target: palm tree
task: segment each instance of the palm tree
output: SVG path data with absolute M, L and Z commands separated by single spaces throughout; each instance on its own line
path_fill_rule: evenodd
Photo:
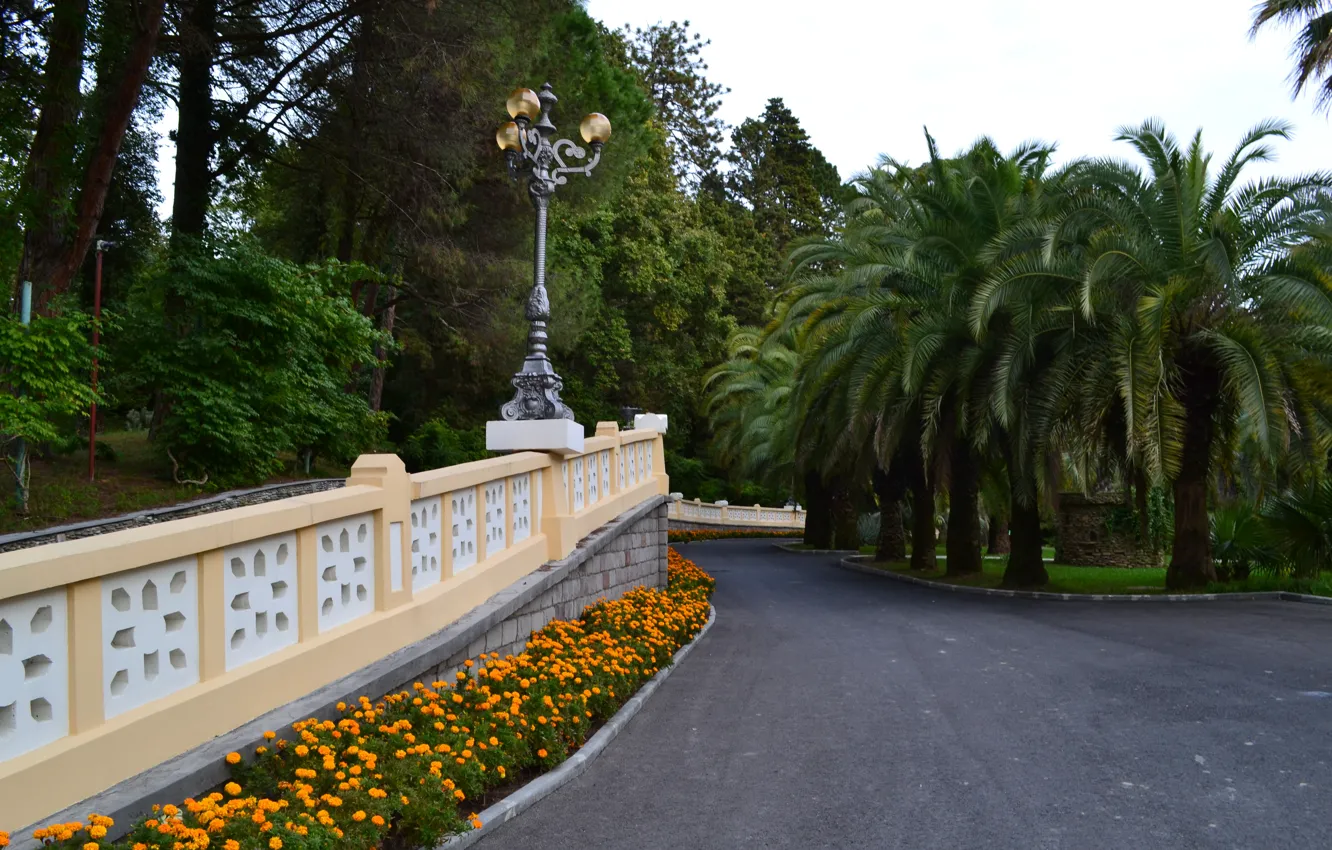
M 1332 0 L 1264 0 L 1255 9 L 1251 36 L 1256 35 L 1261 28 L 1272 22 L 1301 26 L 1292 52 L 1297 60 L 1292 76 L 1296 96 L 1312 83 L 1317 89 L 1316 108 L 1327 110 L 1332 109 Z
M 793 257 L 797 268 L 814 265 L 833 270 L 801 280 L 788 294 L 787 320 L 797 317 L 807 357 L 800 370 L 804 389 L 842 383 L 850 397 L 852 434 L 873 433 L 880 462 L 910 468 L 912 453 L 898 451 L 905 445 L 919 443 L 937 481 L 947 481 L 950 510 L 947 543 L 947 572 L 955 576 L 980 571 L 978 504 L 981 473 L 1006 431 L 997 425 L 991 402 L 997 371 L 1016 342 L 1004 334 L 988 335 L 972 325 L 971 306 L 976 293 L 1005 254 L 995 248 L 1000 237 L 1032 213 L 1052 149 L 1032 143 L 1005 157 L 985 138 L 955 159 L 942 159 L 927 135 L 931 156 L 927 165 L 912 169 L 890 160 L 857 181 L 863 197 L 847 209 L 847 227 L 835 237 L 798 248 Z M 1023 539 L 1021 552 L 1034 559 L 1034 584 L 1043 581 L 1035 487 L 1024 487 L 1034 474 L 1025 465 L 1013 492 L 1030 493 L 1024 517 L 1034 517 L 1034 533 Z M 924 528 L 913 534 L 913 556 L 922 555 Z M 1024 453 L 1010 453 L 1009 463 L 1026 462 Z
M 1275 458 L 1292 446 L 1326 432 L 1328 395 L 1308 390 L 1318 382 L 1325 387 L 1332 357 L 1332 282 L 1318 244 L 1326 238 L 1331 178 L 1326 174 L 1238 183 L 1246 165 L 1272 157 L 1266 139 L 1288 137 L 1288 127 L 1273 121 L 1251 129 L 1220 169 L 1213 172 L 1199 132 L 1184 150 L 1159 122 L 1149 121 L 1139 127 L 1121 129 L 1117 139 L 1129 142 L 1146 162 L 1147 172 L 1117 160 L 1078 163 L 1069 178 L 1078 200 L 1051 232 L 1052 243 L 1076 244 L 1080 264 L 1078 306 L 1087 322 L 1096 321 L 1097 305 L 1120 304 L 1126 308 L 1115 327 L 1107 328 L 1108 358 L 1116 377 L 1128 460 L 1174 488 L 1174 537 L 1166 585 L 1172 588 L 1194 587 L 1215 579 L 1209 536 L 1208 497 L 1215 450 L 1233 429 L 1243 430 L 1267 458 Z

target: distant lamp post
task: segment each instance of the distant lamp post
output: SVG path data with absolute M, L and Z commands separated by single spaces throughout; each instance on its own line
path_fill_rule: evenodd
M 610 121 L 603 115 L 592 112 L 580 124 L 580 134 L 592 151 L 591 159 L 580 165 L 568 165 L 563 157 L 568 156 L 574 161 L 587 160 L 587 151 L 569 139 L 552 140 L 556 131 L 549 114 L 557 99 L 546 82 L 539 94 L 525 88 L 514 91 L 507 100 L 507 108 L 513 120 L 500 127 L 496 134 L 496 142 L 505 155 L 511 177 L 516 180 L 526 177 L 530 196 L 536 212 L 534 283 L 525 308 L 525 317 L 530 323 L 527 354 L 521 371 L 513 375 L 514 397 L 500 409 L 505 421 L 561 419 L 574 420 L 573 412 L 559 399 L 562 383 L 547 354 L 547 323 L 550 318 L 550 307 L 545 282 L 545 261 L 548 206 L 556 186 L 565 184 L 569 173 L 581 173 L 589 176 L 599 161 L 602 148 L 611 135 Z

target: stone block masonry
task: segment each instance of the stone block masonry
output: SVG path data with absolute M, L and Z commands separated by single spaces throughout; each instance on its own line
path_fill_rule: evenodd
M 406 687 L 419 680 L 450 680 L 468 659 L 475 659 L 482 653 L 498 653 L 501 657 L 522 652 L 530 634 L 555 619 L 570 620 L 578 618 L 584 609 L 601 599 L 616 599 L 634 587 L 665 588 L 667 581 L 667 505 L 663 502 L 617 531 L 601 547 L 508 616 L 492 625 L 481 635 L 429 672 L 401 684 Z

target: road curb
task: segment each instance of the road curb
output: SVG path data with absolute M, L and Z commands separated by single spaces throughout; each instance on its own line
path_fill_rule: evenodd
M 1195 594 L 1093 594 L 1055 593 L 1043 591 L 1026 591 L 996 588 L 984 588 L 950 584 L 902 574 L 869 566 L 863 561 L 871 556 L 859 555 L 840 559 L 837 566 L 853 571 L 884 577 L 895 581 L 927 587 L 932 589 L 983 596 L 1028 599 L 1048 601 L 1119 602 L 1134 602 L 1177 603 L 1266 600 L 1286 601 L 1322 605 L 1332 605 L 1332 598 L 1282 591 Z
M 641 709 L 654 692 L 709 631 L 716 619 L 716 609 L 710 606 L 710 613 L 707 623 L 691 641 L 676 652 L 670 665 L 662 669 L 638 690 L 613 717 L 576 752 L 557 768 L 537 778 L 517 791 L 477 814 L 484 824 L 481 828 L 451 837 L 437 846 L 437 850 L 461 850 L 474 844 L 581 774 L 607 747 Z
M 792 544 L 786 543 L 772 543 L 773 547 L 782 551 L 793 554 L 804 555 L 852 555 L 856 554 L 857 550 L 828 550 L 824 549 L 814 550 L 792 548 Z

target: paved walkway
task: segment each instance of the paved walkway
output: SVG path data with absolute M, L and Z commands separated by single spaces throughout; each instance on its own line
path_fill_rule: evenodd
M 993 599 L 940 593 L 838 569 L 825 558 L 781 554 L 762 541 L 720 541 L 681 548 L 718 579 L 716 626 L 589 771 L 477 845 L 485 850 L 606 850 L 734 848 L 1070 848 L 1329 848 L 1332 841 L 1332 607 L 1285 603 L 1099 604 Z

